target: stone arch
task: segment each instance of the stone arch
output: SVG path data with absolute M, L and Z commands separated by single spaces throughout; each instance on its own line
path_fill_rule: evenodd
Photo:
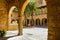
M 20 17 L 24 18 L 22 17 L 24 13 L 26 7 L 30 1 L 31 0 L 25 0 L 25 2 L 23 4 L 21 9 L 20 16 Z M 23 21 L 21 18 L 21 23 Z M 20 11 L 20 9 L 18 7 L 19 11 Z M 27 25 L 27 24 L 26 23 L 26 25 Z
M 16 6 L 12 6 L 10 10 L 9 9 L 9 24 L 11 20 L 10 19 L 11 19 L 11 15 L 14 8 L 18 8 Z
M 27 25 L 28 25 L 30 20 L 28 18 L 27 21 Z
M 26 7 L 30 1 L 31 0 L 23 0 L 21 4 L 22 6 L 19 7 L 19 4 L 18 6 L 19 8 L 18 7 L 19 10 L 19 14 L 20 12 L 19 17 L 20 15 L 19 20 L 19 24 L 18 27 L 19 25 L 18 29 L 19 31 L 18 35 L 22 35 L 24 33 L 22 31 L 23 27 L 23 23 L 22 25 L 23 21 L 23 17 L 24 11 Z M 20 7 L 22 9 L 19 9 Z M 26 2 L 23 2 L 24 1 Z
M 47 26 L 47 18 L 43 18 L 42 21 L 42 26 Z
M 35 24 L 37 25 L 35 26 L 40 26 L 40 19 L 38 17 L 35 22 L 37 22 Z
M 8 18 L 8 23 L 9 25 L 8 30 L 13 30 L 17 29 L 17 27 L 11 27 L 11 18 L 12 10 L 13 12 L 14 8 L 17 8 L 17 6 L 14 6 L 10 7 L 8 16 L 9 20 Z M 15 25 L 18 26 L 18 24 Z M 14 24 L 12 25 L 14 26 Z
M 34 26 L 34 19 L 31 19 L 30 22 L 31 26 Z
M 21 14 L 23 14 L 25 10 L 26 7 L 30 1 L 31 0 L 26 0 L 23 5 L 21 10 Z

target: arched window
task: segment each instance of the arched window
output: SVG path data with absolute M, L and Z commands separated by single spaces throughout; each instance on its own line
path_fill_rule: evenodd
M 48 19 L 44 18 L 42 20 L 42 26 L 46 26 L 47 24 L 47 20 Z
M 36 19 L 36 26 L 40 26 L 40 19 Z

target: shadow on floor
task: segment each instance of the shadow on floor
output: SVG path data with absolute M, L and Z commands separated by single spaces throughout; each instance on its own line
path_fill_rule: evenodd
M 14 37 L 19 35 L 14 35 L 16 36 L 5 37 L 0 37 L 0 40 L 7 40 L 9 38 Z
M 40 28 L 48 28 L 48 26 L 40 26 Z

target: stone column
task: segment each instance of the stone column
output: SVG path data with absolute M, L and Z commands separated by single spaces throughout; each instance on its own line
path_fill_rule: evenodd
M 40 24 L 42 27 L 42 19 L 40 19 Z
M 23 12 L 21 12 L 21 8 L 22 8 L 24 2 L 21 0 L 21 4 L 19 0 L 18 6 L 18 10 L 19 18 L 18 29 L 18 35 L 22 36 L 20 35 L 24 34 L 22 33 L 23 27 L 23 18 L 22 20 L 23 16 Z
M 47 5 L 48 13 L 47 17 L 48 15 L 48 40 L 60 40 L 60 0 L 47 0 Z
M 45 19 L 43 19 L 43 26 L 47 25 L 45 23 Z
M 30 1 L 28 0 L 18 0 L 18 8 L 20 17 L 19 18 L 19 23 L 18 27 L 19 25 L 18 30 L 19 31 L 18 35 L 22 35 L 23 33 L 23 17 L 24 11 L 27 5 Z
M 19 32 L 18 35 L 22 35 L 23 33 L 22 34 L 23 26 L 23 19 L 22 21 L 23 16 L 20 16 L 19 19 L 19 23 L 18 28 Z

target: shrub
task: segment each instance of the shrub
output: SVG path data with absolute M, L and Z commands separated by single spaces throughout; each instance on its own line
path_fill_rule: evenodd
M 0 31 L 0 37 L 1 37 L 5 36 L 6 32 L 7 31 L 1 30 Z

